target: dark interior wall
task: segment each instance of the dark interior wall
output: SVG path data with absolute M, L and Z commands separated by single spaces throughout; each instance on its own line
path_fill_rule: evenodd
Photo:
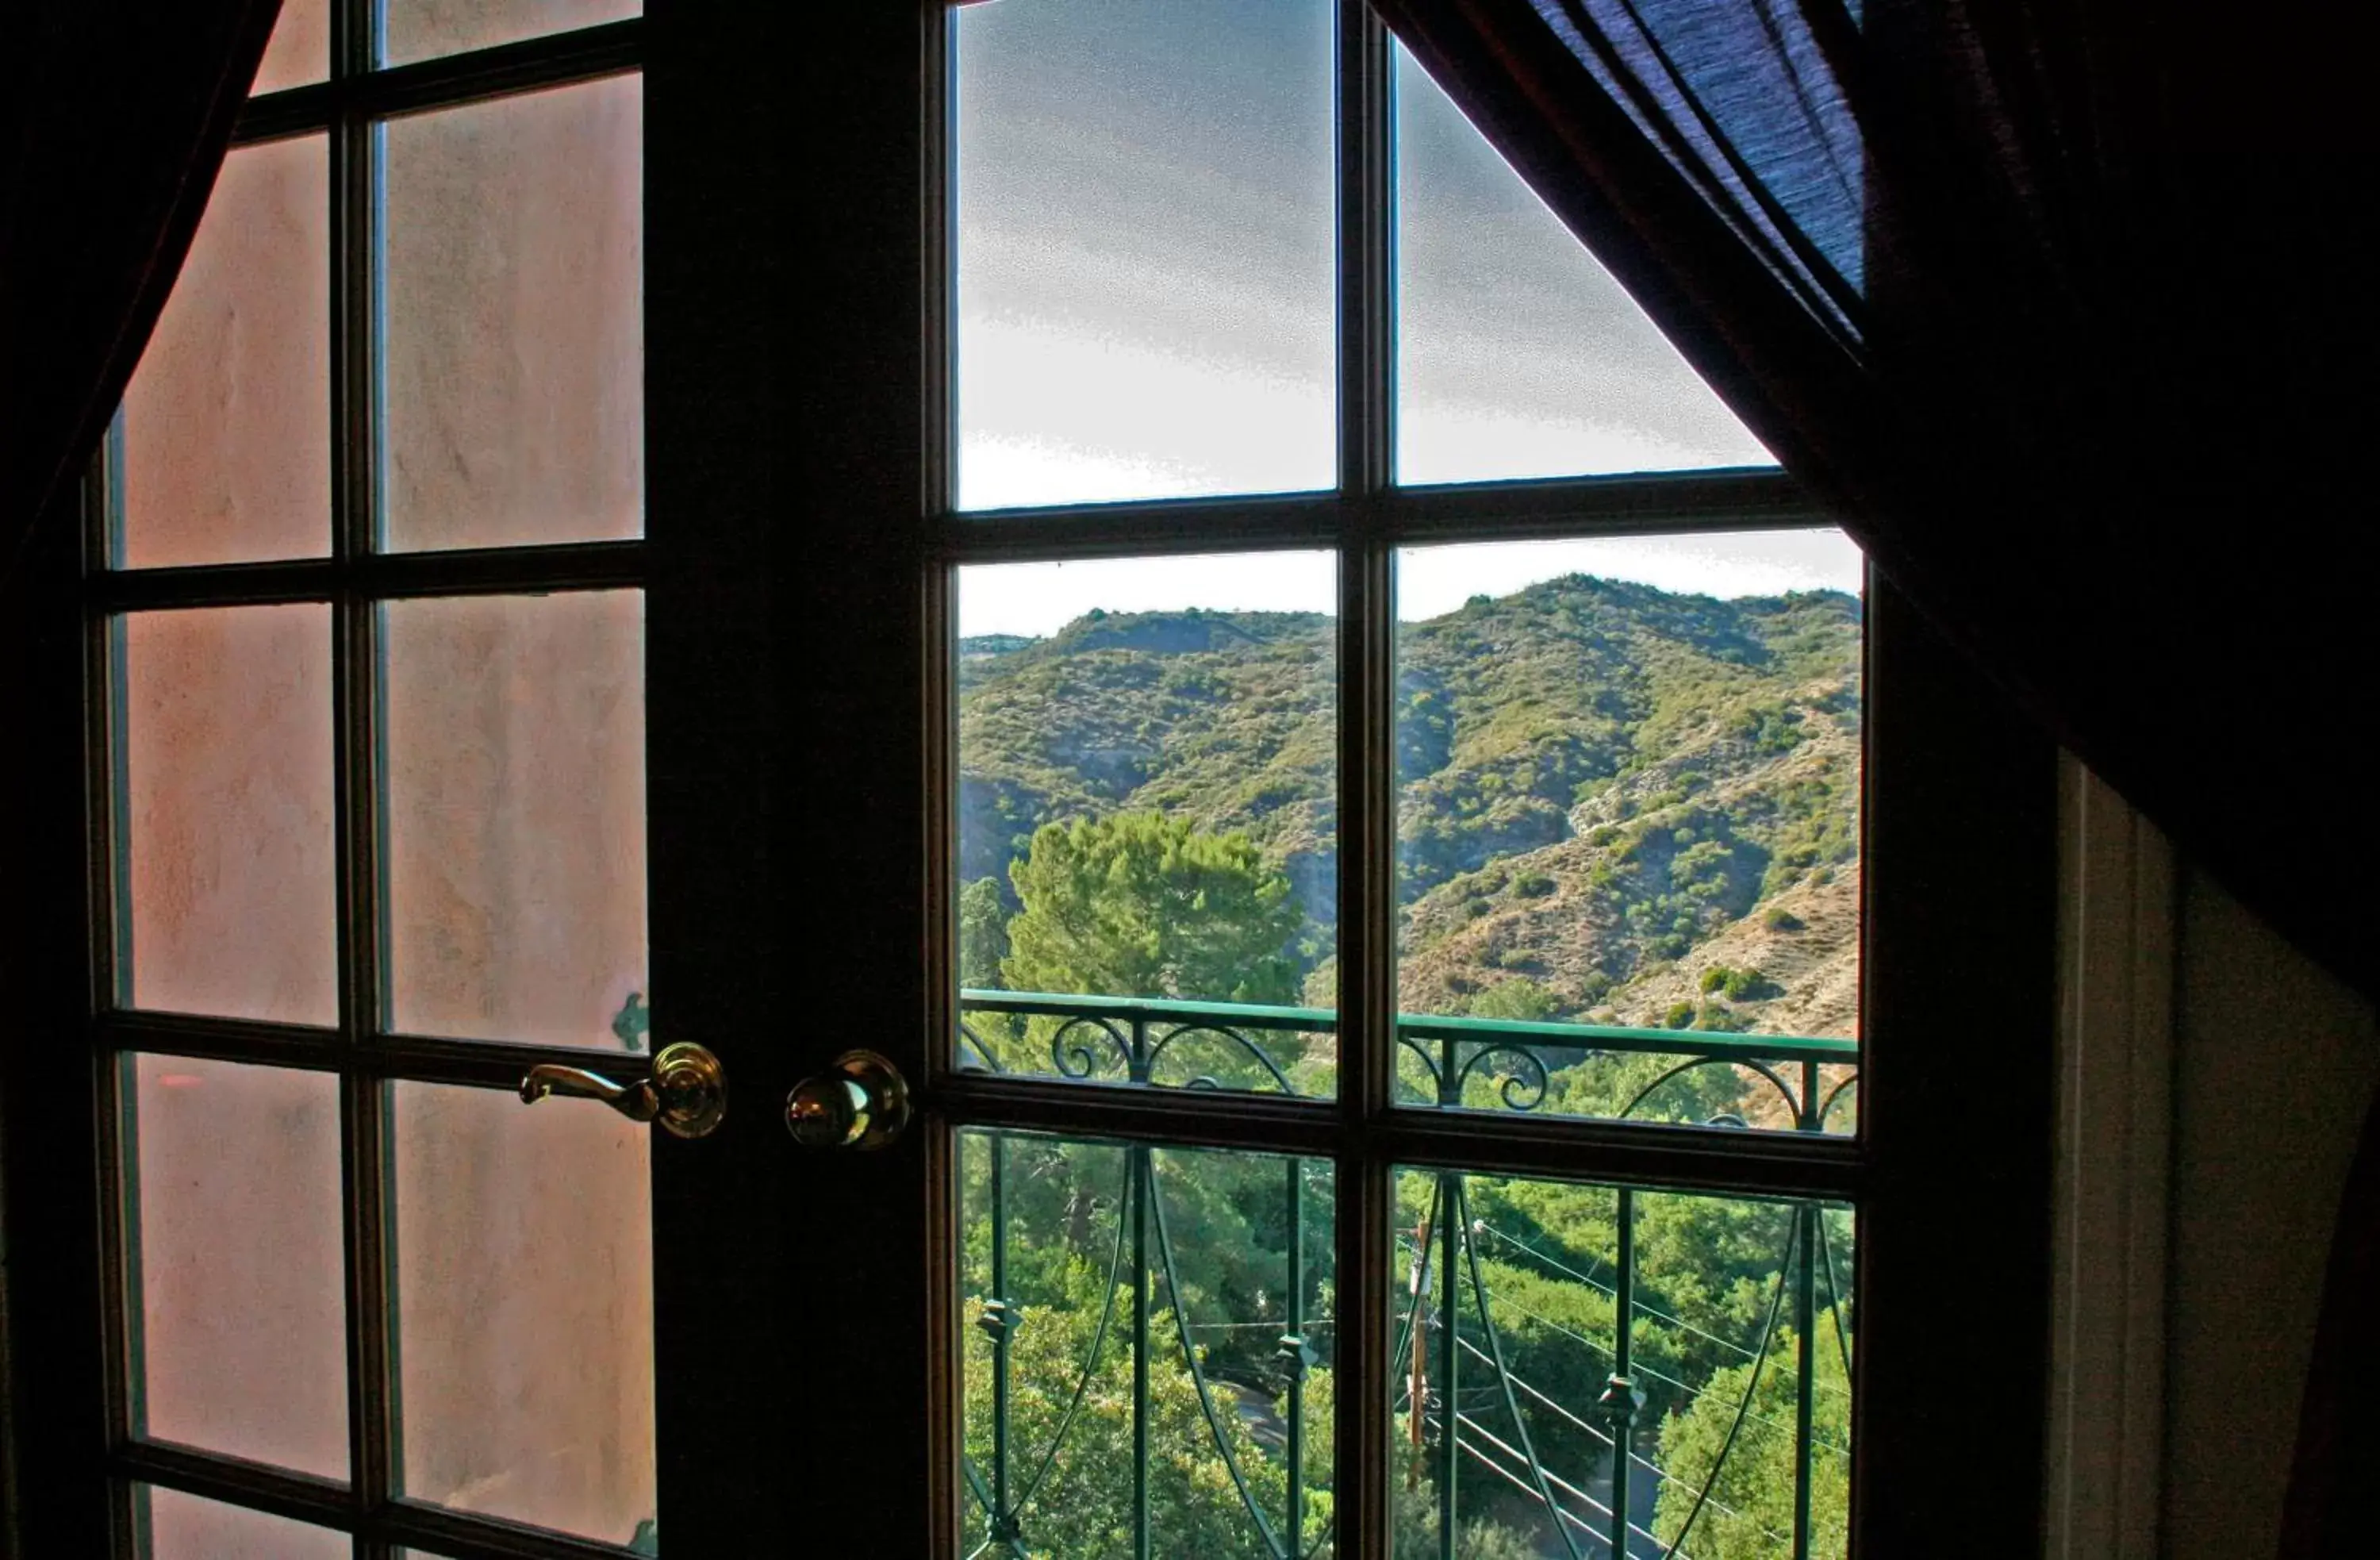
M 2178 952 L 2162 1551 L 2172 1560 L 2272 1554 L 2277 1537 L 2333 1222 L 2359 1127 L 2380 1071 L 2380 1035 L 2371 1005 L 2311 962 L 2202 873 L 2188 871 L 2181 885 Z

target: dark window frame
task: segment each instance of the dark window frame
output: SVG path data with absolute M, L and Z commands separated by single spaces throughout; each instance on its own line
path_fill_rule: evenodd
M 1395 927 L 1393 725 L 1395 551 L 1414 544 L 1765 530 L 1836 523 L 1784 472 L 1757 469 L 1416 486 L 1395 482 L 1394 144 L 1392 35 L 1362 0 L 1342 0 L 1337 30 L 1339 442 L 1336 488 L 1323 492 L 961 512 L 954 505 L 953 40 L 942 7 L 928 6 L 923 54 L 922 405 L 930 903 L 928 981 L 936 1037 L 956 1037 L 956 568 L 968 564 L 1329 547 L 1340 555 L 1340 1097 L 1334 1103 L 1094 1089 L 959 1071 L 953 1038 L 933 1044 L 935 1131 L 999 1127 L 1310 1155 L 1332 1161 L 1336 1191 L 1339 1350 L 1339 1371 L 1337 1505 L 1343 1553 L 1387 1554 L 1390 1169 L 1406 1166 L 1841 1200 L 1859 1209 L 1852 1553 L 2013 1554 L 2039 1531 L 2041 1383 L 1997 1383 L 1986 1413 L 1948 1418 L 1957 1372 L 1909 1322 L 1925 1316 L 1953 1337 L 2014 1326 L 2031 1368 L 2046 1360 L 2055 763 L 2048 742 L 2020 724 L 1871 568 L 1867 598 L 1863 834 L 1861 1130 L 1850 1140 L 1579 1120 L 1476 1116 L 1391 1102 Z M 1973 1241 L 2000 1250 L 2004 1281 L 1990 1298 L 1942 1292 Z M 1954 1062 L 1892 1043 L 1898 1035 L 1930 1049 L 2003 1058 L 1989 1101 L 1976 1099 Z M 1991 1501 L 1951 1469 L 1972 1436 L 1985 1441 Z M 936 1468 L 956 1469 L 955 1430 L 937 1425 Z M 1932 1209 L 1960 1207 L 1969 1223 L 1946 1233 Z M 1945 883 L 1962 884 L 1963 918 L 1940 903 Z M 1939 1014 L 1944 990 L 1960 992 L 1962 1012 Z

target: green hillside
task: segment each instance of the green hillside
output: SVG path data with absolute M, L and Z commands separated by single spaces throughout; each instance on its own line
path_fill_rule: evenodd
M 1573 575 L 1405 628 L 1400 650 L 1401 1004 L 1410 1010 L 1849 1035 L 1854 1023 L 1860 603 L 1839 591 L 1723 601 Z M 964 641 L 961 659 L 961 877 L 1016 905 L 1008 870 L 1039 823 L 1157 810 L 1213 833 L 1244 832 L 1290 880 L 1305 917 L 1290 948 L 1311 1000 L 1328 1001 L 1334 985 L 1335 800 L 1334 622 L 1322 615 L 1191 612 L 1087 615 L 1044 640 L 999 636 Z

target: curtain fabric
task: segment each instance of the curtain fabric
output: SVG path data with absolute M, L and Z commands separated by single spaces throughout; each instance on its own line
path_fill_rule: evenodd
M 1376 0 L 1398 34 L 1788 467 L 1830 502 L 1898 585 L 2013 697 L 2268 920 L 2369 998 L 2375 993 L 2374 786 L 2352 749 L 2375 712 L 2368 458 L 2374 335 L 2361 210 L 2377 139 L 2352 8 L 2287 0 L 2252 7 L 2111 0 Z M 2348 1506 L 2380 1473 L 2367 1396 L 2380 1368 L 2380 1152 L 2370 1125 L 2342 1210 L 2291 1492 L 2288 1555 L 2344 1554 L 2365 1515 Z
M 0 587 L 9 583 L 37 517 L 68 491 L 111 418 L 184 260 L 278 11 L 279 0 L 16 0 L 0 9 Z
M 2136 0 L 2029 4 L 1931 0 L 1378 0 L 1399 35 L 1788 467 L 1830 502 L 1900 586 L 2026 707 L 2261 913 L 2367 995 L 2376 991 L 2368 883 L 2378 861 L 2367 784 L 2342 755 L 2369 717 L 2374 653 L 2361 607 L 2370 507 L 2362 484 L 2373 332 L 2357 196 L 2377 136 L 2330 11 L 2289 0 L 2242 17 Z

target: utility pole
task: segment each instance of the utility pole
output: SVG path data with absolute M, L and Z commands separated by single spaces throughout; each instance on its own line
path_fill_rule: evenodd
M 1407 1491 L 1416 1490 L 1424 1452 L 1424 1418 L 1428 1386 L 1425 1334 L 1427 1316 L 1427 1302 L 1430 1291 L 1429 1257 L 1430 1219 L 1426 1215 L 1415 1230 L 1415 1250 L 1408 1279 L 1409 1395 L 1408 1436 L 1412 1453 L 1407 1469 Z

